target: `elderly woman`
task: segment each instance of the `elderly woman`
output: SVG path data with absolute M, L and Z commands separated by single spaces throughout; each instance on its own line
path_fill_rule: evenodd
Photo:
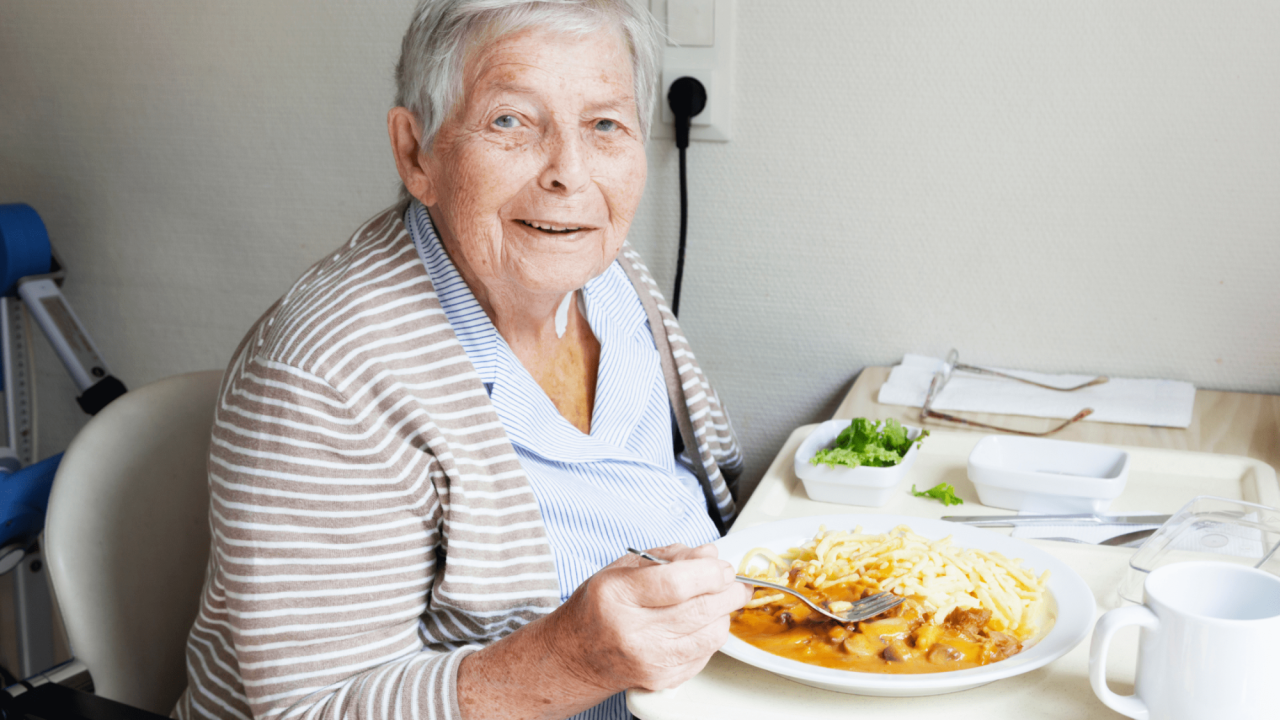
M 189 686 L 174 712 L 179 718 L 627 717 L 621 691 L 673 687 L 697 672 L 726 638 L 729 614 L 750 596 L 710 545 L 735 513 L 729 482 L 741 465 L 728 422 L 649 274 L 624 242 L 646 180 L 645 140 L 653 108 L 657 33 L 648 14 L 625 0 L 423 0 L 404 39 L 388 131 L 407 199 L 364 224 L 343 247 L 308 270 L 259 320 L 236 350 L 223 382 L 209 462 L 213 546 L 202 606 L 188 643 Z M 674 563 L 657 566 L 624 553 L 627 547 L 648 547 Z

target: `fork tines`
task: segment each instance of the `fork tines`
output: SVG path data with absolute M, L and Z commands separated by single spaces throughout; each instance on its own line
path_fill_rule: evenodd
M 904 598 L 897 596 L 890 592 L 884 591 L 867 597 L 855 602 L 849 610 L 844 614 L 847 622 L 853 622 L 873 617 L 886 611 L 903 602 Z

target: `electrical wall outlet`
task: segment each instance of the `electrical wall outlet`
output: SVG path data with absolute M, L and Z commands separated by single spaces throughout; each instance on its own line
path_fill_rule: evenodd
M 704 84 L 708 97 L 706 109 L 691 120 L 690 140 L 729 142 L 732 128 L 733 70 L 736 0 L 650 0 L 650 9 L 669 37 L 663 48 L 661 87 L 652 125 L 652 136 L 660 138 L 674 138 L 674 118 L 667 101 L 667 92 L 674 81 L 683 76 L 693 77 Z

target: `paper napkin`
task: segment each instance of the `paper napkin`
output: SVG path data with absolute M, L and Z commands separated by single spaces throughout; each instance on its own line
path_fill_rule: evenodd
M 1186 428 L 1191 423 L 1196 388 L 1190 383 L 1173 380 L 1112 378 L 1107 383 L 1069 392 L 1057 392 L 1002 378 L 973 374 L 957 369 L 933 403 L 933 408 L 940 411 L 966 411 L 1067 419 L 1086 407 L 1094 408 L 1094 413 L 1086 420 L 1113 423 Z M 906 354 L 901 364 L 893 367 L 888 380 L 880 389 L 878 399 L 880 403 L 921 407 L 934 374 L 943 366 L 943 360 L 919 355 Z M 1048 384 L 1069 386 L 1085 382 L 1094 377 L 1086 375 L 1052 375 L 992 367 L 1002 372 Z

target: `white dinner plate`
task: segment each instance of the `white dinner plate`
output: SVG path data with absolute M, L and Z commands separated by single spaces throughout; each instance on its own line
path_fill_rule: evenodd
M 1042 667 L 1069 652 L 1087 636 L 1095 616 L 1095 600 L 1085 581 L 1062 561 L 1034 547 L 995 532 L 949 522 L 905 516 L 848 514 L 806 517 L 784 520 L 743 529 L 718 540 L 719 556 L 737 567 L 746 553 L 760 546 L 781 552 L 809 541 L 824 524 L 828 530 L 851 530 L 860 524 L 866 532 L 886 532 L 899 525 L 906 525 L 919 535 L 936 540 L 951 535 L 955 546 L 999 552 L 1011 559 L 1018 558 L 1036 576 L 1049 569 L 1050 612 L 1057 615 L 1048 633 L 1025 644 L 1021 653 L 986 666 L 939 673 L 894 675 L 848 671 L 812 665 L 774 655 L 731 635 L 720 651 L 743 662 L 814 687 L 852 694 L 897 697 L 933 695 L 965 690 Z

